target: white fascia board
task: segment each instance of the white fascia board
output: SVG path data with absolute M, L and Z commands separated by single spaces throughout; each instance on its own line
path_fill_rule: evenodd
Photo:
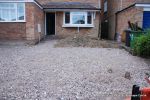
M 64 11 L 62 12 L 69 11 L 74 11 L 81 12 L 85 11 L 88 12 L 86 11 L 91 12 L 98 12 L 100 10 L 87 10 L 75 9 L 44 9 L 45 12 L 51 12 Z
M 150 4 L 137 4 L 134 6 L 139 7 L 150 8 Z
M 138 7 L 142 7 L 143 9 L 143 11 L 150 11 L 150 4 L 137 4 L 134 6 Z

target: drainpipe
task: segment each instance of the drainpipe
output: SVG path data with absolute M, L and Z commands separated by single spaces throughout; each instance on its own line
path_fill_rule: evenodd
M 122 8 L 123 4 L 123 1 L 121 0 L 120 10 L 122 10 L 123 6 Z
M 98 34 L 98 38 L 101 39 L 101 11 L 99 11 L 99 27 Z M 100 10 L 101 6 L 101 0 L 98 0 L 98 7 Z
M 117 11 L 121 11 L 123 7 L 123 0 L 120 0 L 120 4 L 118 5 L 118 8 Z M 118 18 L 117 18 L 117 13 L 115 14 L 115 33 L 117 35 L 118 33 L 117 33 L 117 20 Z M 114 41 L 116 37 L 114 36 Z M 119 34 L 121 34 L 120 32 Z M 120 6 L 119 5 L 120 5 Z
M 98 6 L 100 9 L 101 5 L 101 0 L 98 0 Z
M 80 32 L 80 26 L 78 26 L 77 29 L 77 33 L 75 33 L 74 38 L 75 40 L 77 38 L 77 34 L 81 33 Z

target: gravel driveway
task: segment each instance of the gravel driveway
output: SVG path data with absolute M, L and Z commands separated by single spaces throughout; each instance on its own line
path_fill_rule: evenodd
M 138 84 L 143 87 L 146 86 L 150 86 L 145 80 L 145 73 L 149 72 L 150 65 L 144 59 L 130 55 L 129 53 L 121 49 L 89 48 L 54 48 L 53 45 L 57 41 L 54 40 L 50 41 L 46 41 L 35 46 L 11 46 L 1 45 L 0 48 L 0 100 L 124 100 L 123 98 L 131 93 L 131 89 L 133 84 Z M 127 79 L 124 77 L 126 72 L 131 73 L 131 79 Z

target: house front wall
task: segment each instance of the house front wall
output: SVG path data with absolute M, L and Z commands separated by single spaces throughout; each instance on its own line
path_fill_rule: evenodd
M 131 5 L 135 3 L 146 3 L 150 2 L 149 0 L 116 0 L 118 1 L 114 0 L 107 0 L 108 4 L 107 6 L 108 10 L 106 14 L 105 12 L 106 16 L 104 16 L 104 1 L 106 0 L 102 0 L 101 2 L 102 6 L 102 14 L 103 12 L 102 17 L 102 21 L 103 23 L 106 19 L 107 20 L 109 24 L 108 27 L 108 35 L 109 37 L 107 38 L 112 39 L 114 39 L 115 33 L 119 31 L 116 31 L 116 24 L 117 26 L 116 19 L 117 19 L 116 17 L 115 13 L 118 11 L 130 6 Z M 120 17 L 118 17 L 122 19 L 118 19 L 119 20 L 125 21 Z M 124 26 L 128 25 L 126 24 L 128 23 L 122 23 L 125 24 Z M 130 11 L 128 12 L 132 15 L 130 12 Z
M 27 40 L 32 42 L 35 43 L 41 39 L 46 35 L 45 20 L 45 13 L 43 9 L 42 9 L 36 4 L 32 2 L 26 2 L 25 5 L 25 22 L 9 22 L 11 23 L 5 22 L 0 22 L 0 39 L 12 39 Z M 63 27 L 63 12 L 56 12 L 56 35 L 66 36 L 69 35 L 76 34 L 78 32 L 77 28 L 73 28 L 69 27 L 67 28 Z M 97 12 L 94 21 L 94 27 L 88 28 L 80 28 L 79 31 L 80 34 L 86 34 L 93 37 L 97 37 L 98 36 L 99 28 L 99 18 L 100 20 L 99 12 Z M 84 2 L 82 0 L 80 1 Z M 95 0 L 96 3 L 97 0 Z
M 25 5 L 25 22 L 0 22 L 0 39 L 7 40 L 5 39 L 9 40 L 7 39 L 15 40 L 13 39 L 20 40 L 27 40 L 31 41 L 36 42 L 40 39 L 44 37 L 45 33 L 44 23 L 45 19 L 44 17 L 44 13 L 43 9 L 42 9 L 34 3 L 32 2 L 26 2 Z
M 98 37 L 99 27 L 99 13 L 97 13 L 95 18 L 94 21 L 94 27 L 88 28 L 84 27 L 86 28 L 79 28 L 79 32 L 78 29 L 78 27 L 73 28 L 69 27 L 63 27 L 63 21 L 64 17 L 63 19 L 64 15 L 63 14 L 65 13 L 62 12 L 56 12 L 56 35 L 63 36 L 64 37 L 70 35 L 78 34 L 83 35 L 87 35 L 93 37 Z
M 117 33 L 123 34 L 122 33 L 124 32 L 124 30 L 128 29 L 128 25 L 129 27 L 128 22 L 129 21 L 132 23 L 137 23 L 139 27 L 143 28 L 142 27 L 143 23 L 143 9 L 141 8 L 135 7 L 133 7 L 117 14 L 117 24 L 116 29 Z
M 99 19 L 100 15 L 98 11 L 96 14 L 96 16 L 94 20 L 94 27 L 89 28 L 85 27 L 79 28 L 79 32 L 78 29 L 78 27 L 73 27 L 75 28 L 69 27 L 63 27 L 64 22 L 63 24 L 64 17 L 63 12 L 64 11 L 60 11 L 56 12 L 56 18 L 55 35 L 64 36 L 62 37 L 66 36 L 71 35 L 78 33 L 84 35 L 82 34 L 94 37 L 98 37 L 99 29 L 100 17 Z M 100 0 L 36 0 L 41 4 L 46 4 L 50 2 L 75 2 L 88 3 L 96 7 L 100 7 Z M 80 10 L 79 12 L 81 12 Z
M 44 31 L 44 14 L 43 10 L 40 9 L 35 3 L 31 2 L 26 2 L 25 5 L 25 22 L 0 22 L 0 39 L 3 40 L 8 40 L 8 39 L 12 40 L 16 39 L 14 40 L 29 40 L 33 41 L 38 40 L 38 39 L 43 37 Z M 41 32 L 38 32 L 38 28 L 37 30 L 38 24 L 40 24 L 41 30 Z

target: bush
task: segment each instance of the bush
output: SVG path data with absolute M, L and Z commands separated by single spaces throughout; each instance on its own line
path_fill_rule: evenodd
M 148 29 L 147 34 L 139 36 L 140 37 L 135 37 L 135 38 L 132 43 L 133 46 L 134 44 L 133 49 L 133 53 L 139 56 L 150 57 L 150 29 L 149 31 Z

